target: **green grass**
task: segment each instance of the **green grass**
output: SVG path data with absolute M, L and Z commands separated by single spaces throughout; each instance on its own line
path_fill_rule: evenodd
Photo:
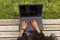
M 19 19 L 20 17 L 20 15 L 18 5 L 23 4 L 43 4 L 43 5 L 42 18 L 47 19 L 59 19 L 60 17 L 60 0 L 0 0 L 0 19 Z

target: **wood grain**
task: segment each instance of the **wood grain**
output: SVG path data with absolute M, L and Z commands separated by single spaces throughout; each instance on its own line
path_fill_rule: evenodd
M 17 40 L 17 36 L 16 38 L 0 38 L 0 40 Z M 58 40 L 60 40 L 60 37 L 57 37 Z
M 20 19 L 0 19 L 0 25 L 19 25 L 20 23 Z M 42 19 L 42 23 L 45 24 L 60 24 L 60 19 Z
M 18 32 L 0 32 L 0 37 L 18 37 Z M 52 33 L 56 35 L 56 36 L 60 36 L 60 31 L 43 31 L 43 32 L 46 36 L 50 36 Z
M 60 30 L 60 25 L 43 25 L 45 31 L 46 30 Z
M 0 31 L 19 31 L 19 25 L 12 25 L 10 26 L 0 26 Z M 43 25 L 45 31 L 46 30 L 60 30 L 60 25 Z
M 0 31 L 19 31 L 19 25 L 15 25 L 13 26 L 0 26 Z

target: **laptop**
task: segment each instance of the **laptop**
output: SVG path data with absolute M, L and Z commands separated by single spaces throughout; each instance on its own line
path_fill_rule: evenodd
M 21 28 L 21 24 L 23 20 L 26 20 L 28 22 L 28 26 L 26 30 L 34 30 L 34 29 L 31 24 L 30 22 L 32 19 L 36 20 L 38 25 L 41 30 L 43 30 L 42 19 L 42 12 L 43 4 L 26 4 L 24 5 L 19 5 L 20 18 L 20 26 Z

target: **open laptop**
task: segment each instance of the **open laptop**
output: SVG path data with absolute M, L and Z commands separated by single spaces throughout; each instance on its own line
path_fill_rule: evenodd
M 36 20 L 40 29 L 43 30 L 42 19 L 41 15 L 42 17 L 42 9 L 43 5 L 41 4 L 26 4 L 24 5 L 19 5 L 20 17 L 20 24 L 21 26 L 21 22 L 24 20 L 27 20 L 28 24 L 28 28 L 25 30 L 34 30 L 32 27 L 31 23 L 29 22 L 33 19 Z

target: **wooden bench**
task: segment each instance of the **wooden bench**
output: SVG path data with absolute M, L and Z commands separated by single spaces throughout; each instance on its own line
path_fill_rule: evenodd
M 19 29 L 20 20 L 18 19 L 0 19 L 0 40 L 17 40 Z M 53 33 L 57 36 L 58 40 L 60 39 L 60 19 L 42 19 L 44 29 L 43 32 L 45 35 L 46 36 L 48 36 Z

